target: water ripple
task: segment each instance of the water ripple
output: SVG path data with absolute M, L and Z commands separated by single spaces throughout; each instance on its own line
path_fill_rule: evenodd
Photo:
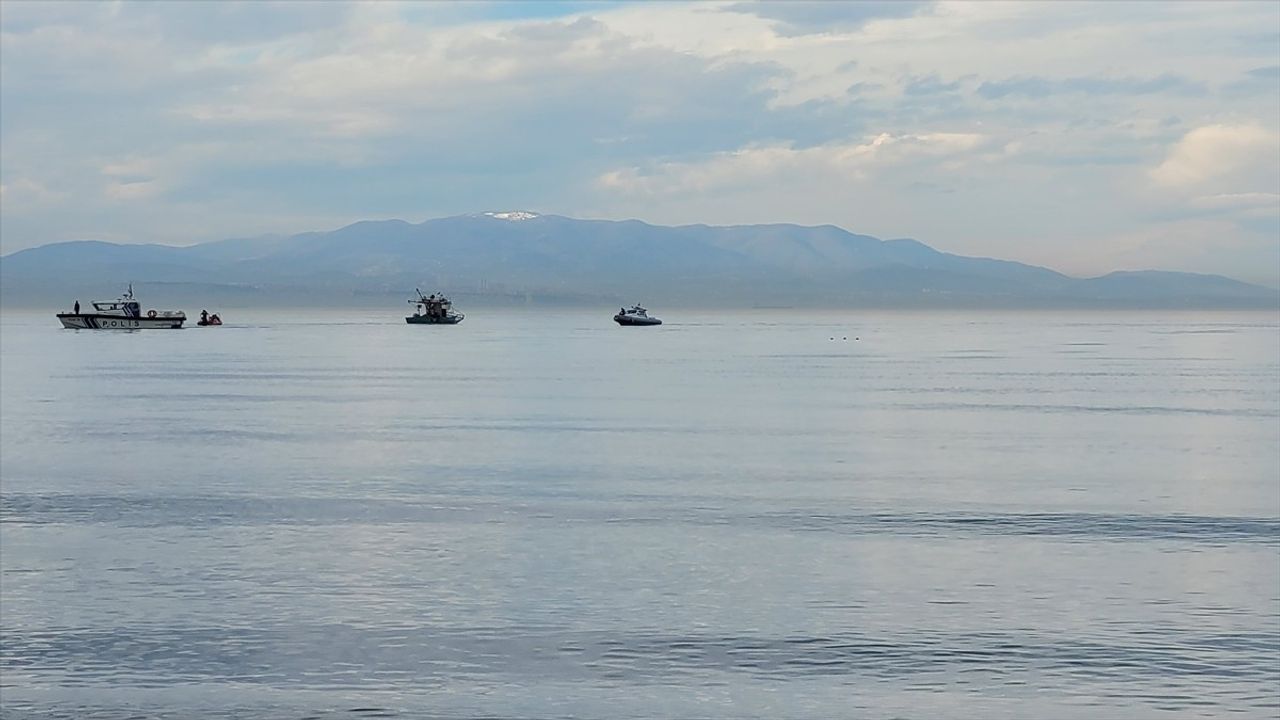
M 635 524 L 739 525 L 752 523 L 790 531 L 921 536 L 1041 536 L 1089 539 L 1140 539 L 1280 543 L 1280 518 L 1225 516 L 1081 513 L 833 513 L 799 509 L 761 513 L 731 512 L 716 508 L 679 507 L 650 504 L 623 516 L 588 504 L 540 505 L 513 510 L 509 502 L 423 500 L 359 498 L 253 498 L 230 496 L 131 496 L 7 493 L 0 495 L 0 521 L 8 525 L 107 524 L 129 527 L 183 527 L 346 524 L 355 522 L 384 525 L 453 522 L 553 523 L 588 522 Z
M 1131 680 L 1193 678 L 1198 682 L 1253 683 L 1254 688 L 1280 682 L 1280 668 L 1273 660 L 1280 651 L 1280 639 L 1274 633 L 1215 633 L 1168 629 L 1144 641 L 1116 642 L 1041 635 L 1030 629 L 972 633 L 921 629 L 888 637 L 850 632 L 828 635 L 671 635 L 559 630 L 530 631 L 527 627 L 444 628 L 425 626 L 292 625 L 286 628 L 138 626 L 103 629 L 67 627 L 8 631 L 0 665 L 8 679 L 40 677 L 66 687 L 102 684 L 154 686 L 220 681 L 278 686 L 392 688 L 411 676 L 426 685 L 452 677 L 514 674 L 586 681 L 614 671 L 642 683 L 674 678 L 677 674 L 710 670 L 751 675 L 761 679 L 809 676 L 816 672 L 870 678 L 894 678 L 941 671 L 974 670 L 997 675 L 1037 674 L 1069 683 L 1069 677 L 1122 673 Z

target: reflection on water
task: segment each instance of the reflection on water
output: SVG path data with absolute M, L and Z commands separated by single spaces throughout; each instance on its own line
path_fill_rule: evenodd
M 1280 335 L 1274 315 L 690 314 L 639 334 L 592 315 L 496 313 L 451 328 L 419 328 L 359 316 L 281 324 L 266 314 L 214 330 L 118 334 L 60 331 L 43 316 L 5 315 L 0 323 L 0 601 L 0 707 L 5 718 L 722 717 L 1276 717 L 1280 710 Z

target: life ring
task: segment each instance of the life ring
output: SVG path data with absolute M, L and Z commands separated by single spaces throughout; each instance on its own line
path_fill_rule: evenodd
M 153 310 L 148 311 L 148 317 L 150 318 L 154 318 L 157 316 L 157 312 L 153 309 Z

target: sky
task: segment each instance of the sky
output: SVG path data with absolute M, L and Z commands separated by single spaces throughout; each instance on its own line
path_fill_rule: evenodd
M 1024 261 L 1083 277 L 1132 268 L 1210 272 L 1280 287 L 1280 2 L 955 2 L 616 3 L 40 2 L 0 1 L 0 253 L 76 238 L 183 245 L 224 238 L 331 229 L 362 219 L 398 218 L 412 221 L 481 211 L 519 209 L 585 218 L 638 219 L 657 224 L 827 223 L 883 238 L 912 237 L 943 251 Z

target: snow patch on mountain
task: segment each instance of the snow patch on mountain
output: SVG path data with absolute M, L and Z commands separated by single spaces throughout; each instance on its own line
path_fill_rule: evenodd
M 533 219 L 540 216 L 536 213 L 525 211 L 510 211 L 494 212 L 484 212 L 483 215 L 492 218 L 511 221 L 517 221 Z

